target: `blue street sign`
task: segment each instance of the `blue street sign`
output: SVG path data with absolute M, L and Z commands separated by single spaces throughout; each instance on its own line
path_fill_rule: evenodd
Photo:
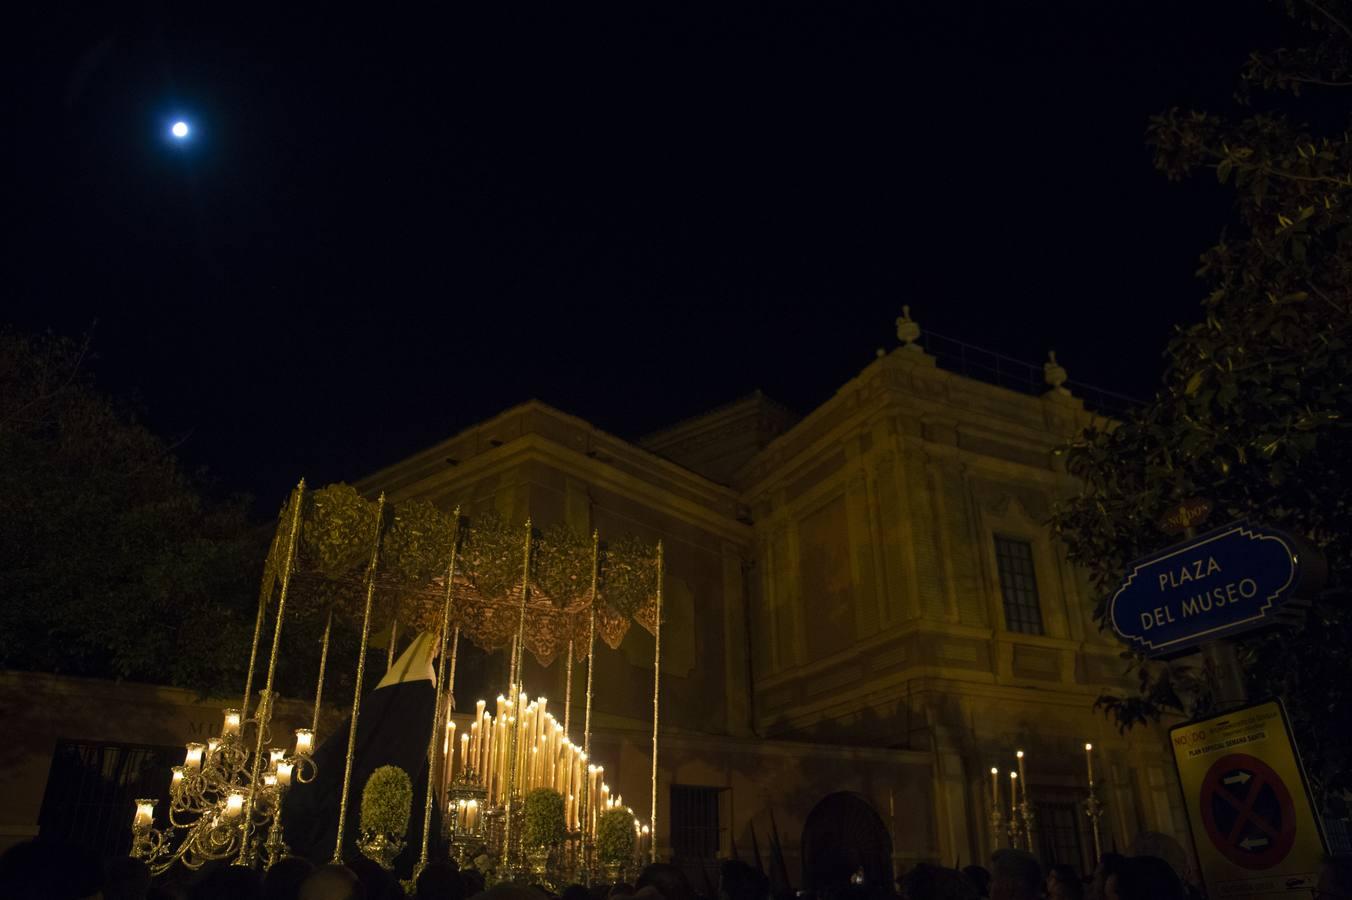
M 1119 637 L 1144 655 L 1155 656 L 1183 653 L 1200 643 L 1263 627 L 1293 622 L 1302 614 L 1302 604 L 1295 602 L 1299 590 L 1319 575 L 1319 558 L 1308 559 L 1294 539 L 1276 530 L 1239 521 L 1165 549 L 1132 563 L 1109 605 L 1108 618 Z

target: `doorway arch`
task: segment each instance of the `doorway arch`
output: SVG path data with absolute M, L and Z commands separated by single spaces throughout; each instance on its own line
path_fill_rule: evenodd
M 850 792 L 836 792 L 826 796 L 813 807 L 804 824 L 801 845 L 804 888 L 816 891 L 847 885 L 852 874 L 862 867 L 868 885 L 892 887 L 892 842 L 884 823 L 869 803 L 860 795 Z

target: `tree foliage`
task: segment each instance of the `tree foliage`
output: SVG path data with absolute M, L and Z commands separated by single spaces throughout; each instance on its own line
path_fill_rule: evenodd
M 1214 177 L 1234 192 L 1236 225 L 1203 254 L 1198 274 L 1207 287 L 1200 320 L 1178 329 L 1167 347 L 1163 385 L 1153 401 L 1114 426 L 1092 430 L 1068 450 L 1067 468 L 1082 480 L 1083 491 L 1058 507 L 1052 523 L 1074 560 L 1088 569 L 1097 590 L 1099 622 L 1125 563 L 1177 540 L 1158 529 L 1159 516 L 1181 499 L 1202 495 L 1213 502 L 1212 524 L 1245 517 L 1282 527 L 1321 549 L 1330 564 L 1330 583 L 1301 628 L 1252 636 L 1241 644 L 1251 695 L 1280 695 L 1288 704 L 1306 762 L 1326 804 L 1340 810 L 1343 793 L 1352 787 L 1352 657 L 1352 609 L 1347 592 L 1352 570 L 1352 355 L 1352 143 L 1349 139 L 1346 99 L 1330 105 L 1327 93 L 1352 87 L 1352 4 L 1290 2 L 1285 10 L 1306 37 L 1304 45 L 1254 53 L 1241 73 L 1237 115 L 1173 109 L 1151 119 L 1148 135 L 1157 168 L 1171 180 L 1194 176 Z M 1137 662 L 1138 692 L 1100 700 L 1124 728 L 1169 712 L 1202 713 L 1211 705 L 1210 680 L 1193 659 L 1170 664 Z
M 240 651 L 252 638 L 257 588 L 269 533 L 250 526 L 245 499 L 207 502 L 197 481 L 176 461 L 171 447 L 95 388 L 87 372 L 88 342 L 0 331 L 0 493 L 5 511 L 0 518 L 0 667 L 154 682 L 228 695 L 242 688 L 246 659 Z

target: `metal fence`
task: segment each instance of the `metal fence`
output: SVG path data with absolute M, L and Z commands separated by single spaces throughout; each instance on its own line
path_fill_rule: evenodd
M 924 331 L 916 342 L 928 353 L 936 358 L 939 367 L 963 376 L 1021 393 L 1037 396 L 1049 391 L 1041 364 L 1033 364 L 930 331 Z M 1064 387 L 1085 403 L 1086 408 L 1106 416 L 1119 418 L 1143 403 L 1132 397 L 1068 379 Z

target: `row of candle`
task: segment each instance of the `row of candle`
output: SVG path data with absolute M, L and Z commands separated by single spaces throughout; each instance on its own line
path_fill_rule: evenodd
M 561 725 L 549 711 L 547 697 L 530 700 L 524 691 L 513 701 L 499 694 L 495 714 L 489 712 L 485 700 L 478 700 L 469 727 L 457 735 L 457 723 L 448 720 L 444 742 L 449 778 L 453 781 L 466 775 L 486 788 L 489 806 L 501 805 L 506 801 L 510 783 L 521 795 L 540 787 L 552 788 L 564 798 L 566 826 L 571 830 L 584 830 L 594 835 L 601 811 L 623 806 L 621 796 L 610 797 L 610 789 L 604 780 L 604 767 L 587 764 L 587 754 L 569 739 Z M 584 812 L 583 795 L 593 798 L 589 811 Z M 513 738 L 517 743 L 514 763 L 509 762 Z M 483 811 L 464 809 L 465 815 L 476 816 Z
M 1015 814 L 1019 800 L 1026 804 L 1028 800 L 1028 790 L 1024 767 L 1025 752 L 1021 749 L 1016 751 L 1017 771 L 1011 770 L 1009 774 L 1010 782 L 1010 804 L 1011 816 Z M 993 809 L 998 811 L 1001 806 L 1001 794 L 999 784 L 999 769 L 993 766 L 990 770 L 991 778 Z M 1088 781 L 1091 787 L 1094 786 L 1093 743 L 1084 743 Z M 1021 783 L 1021 792 L 1015 788 Z M 1021 793 L 1021 797 L 1015 795 Z

